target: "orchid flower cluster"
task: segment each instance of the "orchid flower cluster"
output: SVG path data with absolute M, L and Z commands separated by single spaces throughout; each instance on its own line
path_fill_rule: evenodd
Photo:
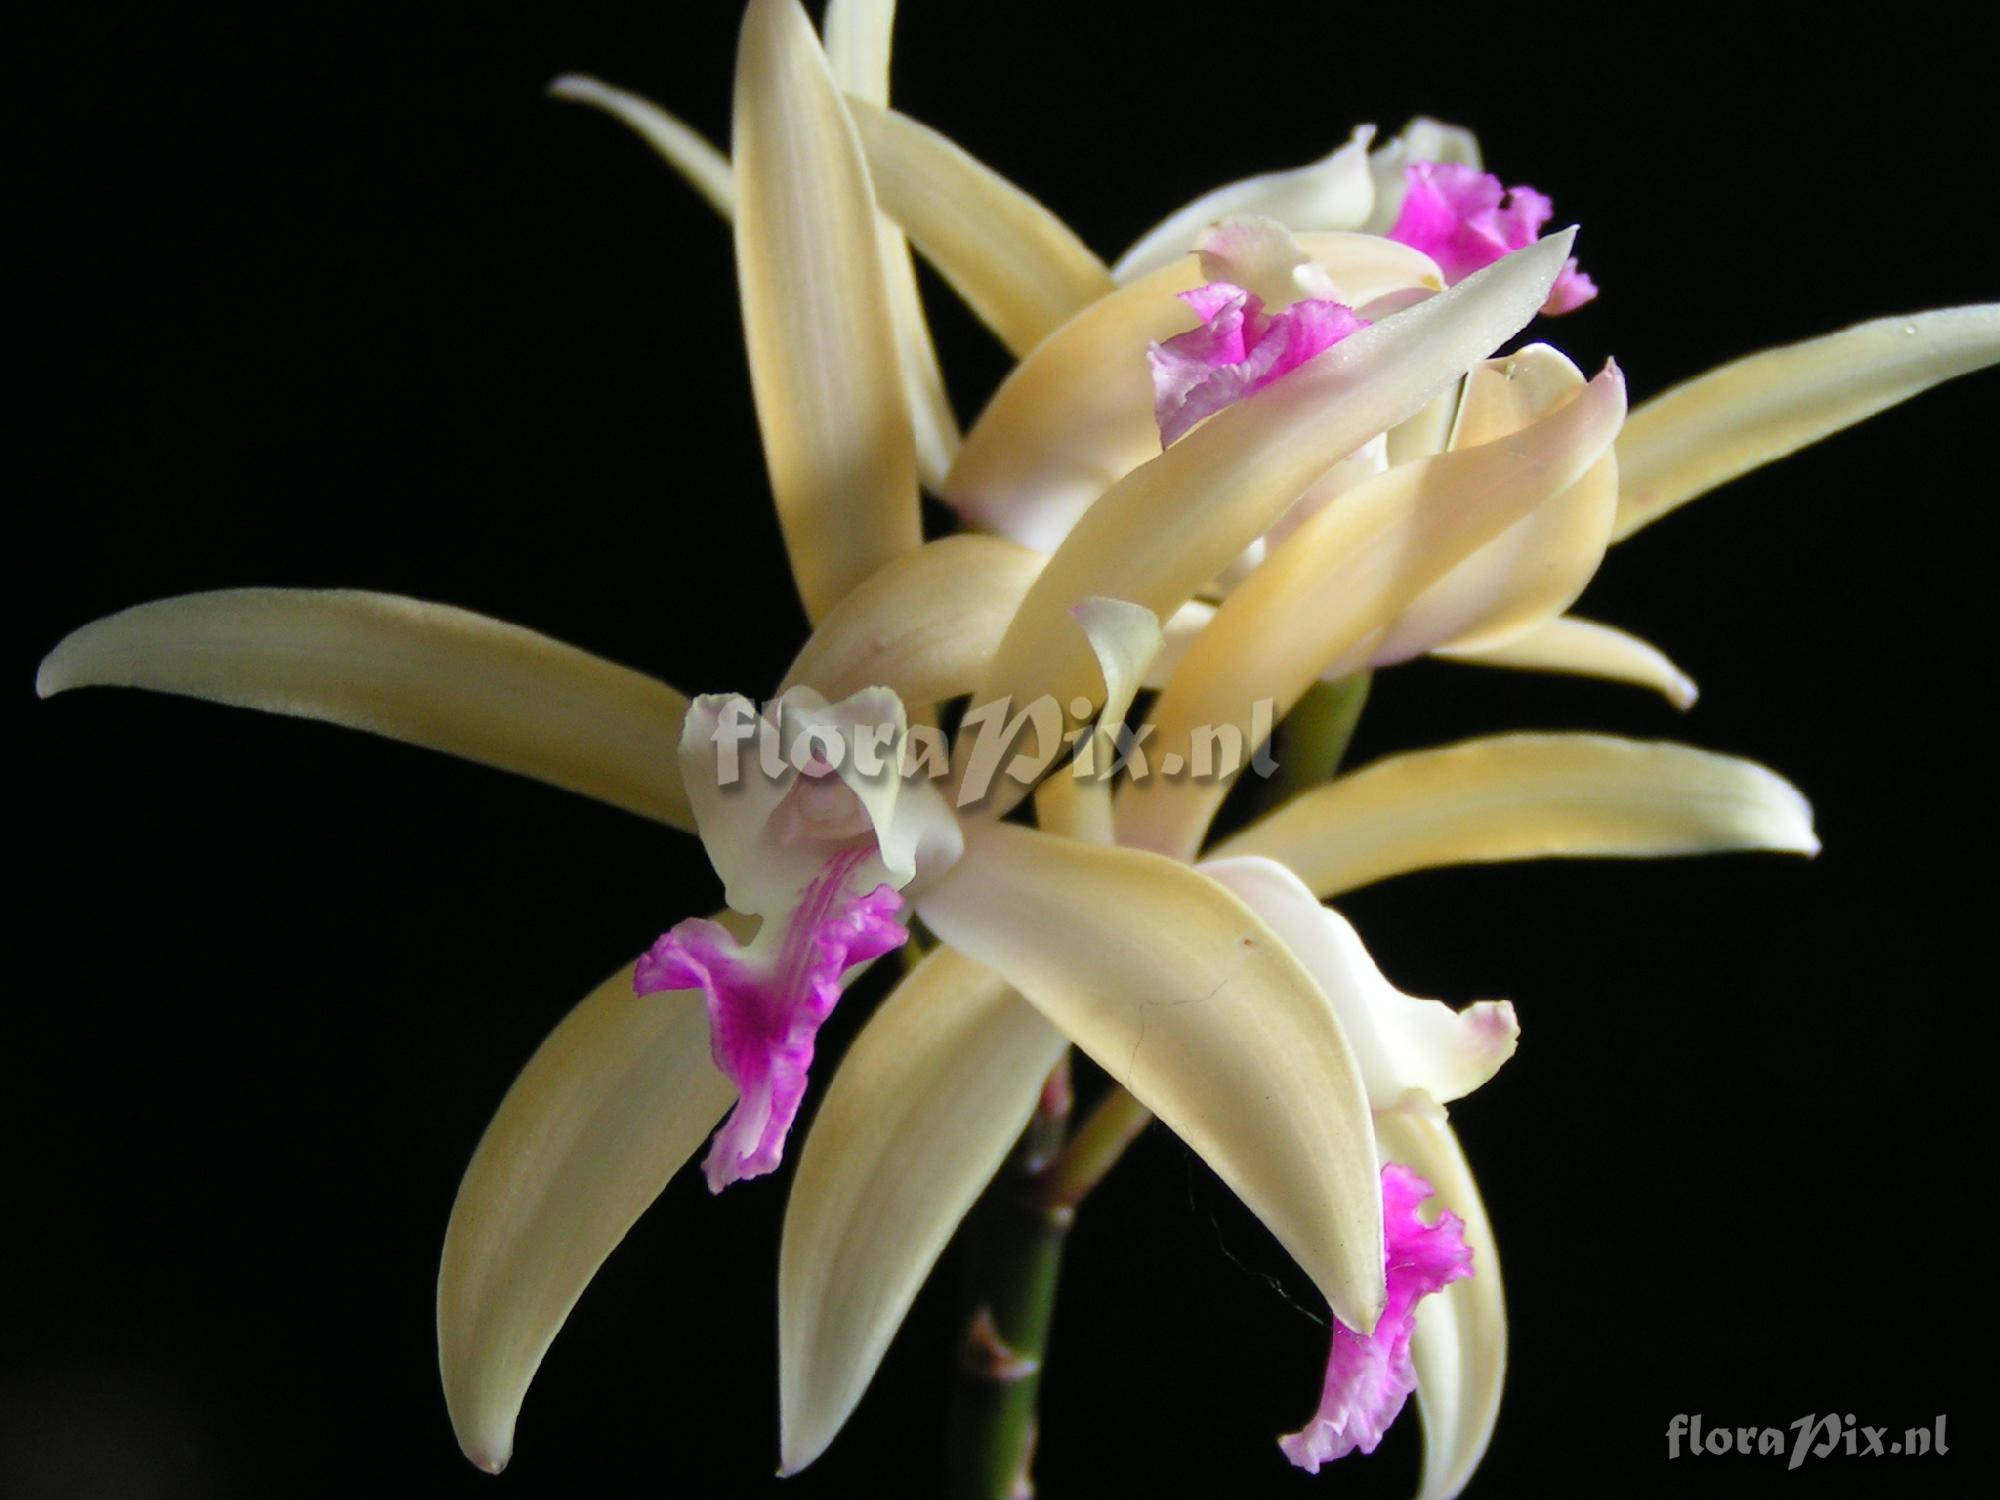
M 814 626 L 773 699 L 683 693 L 538 634 L 443 605 L 371 593 L 244 589 L 163 600 L 84 626 L 48 656 L 39 691 L 126 684 L 347 724 L 541 778 L 697 836 L 722 883 L 723 912 L 686 918 L 579 1004 L 527 1064 L 475 1152 L 451 1215 L 438 1286 L 439 1360 L 452 1423 L 475 1464 L 501 1469 L 533 1373 L 596 1268 L 696 1151 L 715 1192 L 795 1162 L 779 1267 L 782 1468 L 806 1467 L 835 1439 L 949 1239 L 1054 1095 L 1074 1047 L 1109 1075 L 1111 1092 L 1057 1159 L 1093 1142 L 1100 1167 L 1156 1116 L 1241 1196 L 1316 1285 L 1335 1321 L 1318 1411 L 1281 1445 L 1306 1470 L 1378 1443 L 1414 1392 L 1427 1437 L 1423 1497 L 1458 1494 L 1488 1446 L 1503 1378 L 1507 1328 L 1494 1232 L 1445 1110 L 1509 1060 L 1520 1029 L 1507 1001 L 1457 1008 L 1397 990 L 1329 898 L 1421 867 L 1530 858 L 1817 850 L 1806 799 L 1765 767 L 1681 745 L 1583 734 L 1500 734 L 1326 775 L 1218 842 L 1210 827 L 1244 768 L 1240 752 L 1208 776 L 1170 772 L 1257 745 L 1277 717 L 1351 703 L 1366 674 L 1421 655 L 1639 684 L 1687 708 L 1695 688 L 1658 648 L 1568 611 L 1614 543 L 1726 480 L 2000 355 L 2000 306 L 1902 316 L 1737 360 L 1629 411 L 1616 366 L 1588 375 L 1543 341 L 1496 353 L 1526 327 L 1596 297 L 1544 195 L 1487 173 L 1471 133 L 1424 119 L 1384 142 L 1365 126 L 1319 162 L 1226 185 L 1175 212 L 1109 264 L 1031 197 L 887 102 L 892 0 L 829 0 L 822 38 L 796 0 L 749 0 L 742 31 L 729 157 L 654 105 L 588 78 L 554 85 L 634 126 L 732 223 L 755 403 L 793 578 Z M 1018 360 L 968 431 L 954 423 L 912 272 L 920 253 Z M 828 1079 L 814 1037 L 855 973 L 900 948 L 904 971 Z M 1018 754 L 988 792 L 965 794 L 975 721 L 1009 720 Z M 919 489 L 947 503 L 961 529 L 925 540 Z M 1128 719 L 1166 774 L 1146 773 Z

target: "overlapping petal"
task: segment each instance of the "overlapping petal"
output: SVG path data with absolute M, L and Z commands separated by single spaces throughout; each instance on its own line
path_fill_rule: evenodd
M 810 23 L 796 0 L 749 0 L 739 53 L 732 146 L 737 195 L 734 226 L 746 343 L 766 461 L 793 572 L 809 615 L 817 621 L 877 567 L 920 544 L 914 441 L 890 299 L 884 283 L 873 193 L 854 127 Z
M 1069 606 L 1094 594 L 1126 599 L 1166 619 L 1276 521 L 1321 473 L 1376 434 L 1403 420 L 1530 318 L 1567 252 L 1569 238 L 1562 234 L 1515 255 L 1430 300 L 1350 337 L 1279 383 L 1214 418 L 1104 493 L 1069 534 L 1026 596 L 974 700 L 1026 704 L 1050 694 L 1066 711 L 1095 688 L 1096 666 L 1068 615 Z
M 944 497 L 972 523 L 1044 552 L 1052 552 L 1098 495 L 1159 453 L 1161 439 L 1154 418 L 1154 391 L 1143 353 L 1149 344 L 1181 334 L 1192 320 L 1178 296 L 1202 283 L 1205 271 L 1188 255 L 1092 303 L 1030 352 L 1003 382 L 972 427 L 945 486 Z M 1301 245 L 1357 304 L 1403 288 L 1442 289 L 1443 281 L 1435 266 L 1418 252 L 1376 237 L 1332 233 L 1300 236 Z
M 965 859 L 918 904 L 921 917 L 948 943 L 1001 975 L 1197 1152 L 1266 1224 L 1352 1328 L 1372 1329 L 1382 1301 L 1381 1208 L 1366 1088 L 1332 1007 L 1276 934 L 1224 888 L 1185 866 L 1138 851 L 1091 846 L 1008 825 L 986 825 L 970 836 Z
M 1267 726 L 1258 723 L 1259 702 L 1275 704 L 1280 715 L 1321 675 L 1340 676 L 1369 664 L 1409 603 L 1456 564 L 1537 506 L 1568 491 L 1606 452 L 1624 412 L 1623 383 L 1613 366 L 1590 383 L 1576 398 L 1514 437 L 1404 465 L 1363 483 L 1305 523 L 1229 596 L 1193 644 L 1151 711 L 1159 732 L 1151 747 L 1164 765 L 1170 755 L 1182 769 L 1202 764 L 1204 743 L 1231 748 L 1236 773 Z M 1118 810 L 1120 841 L 1184 858 L 1193 855 L 1233 776 L 1214 774 L 1136 779 L 1120 790 Z M 1334 358 L 1365 333 L 1329 352 Z

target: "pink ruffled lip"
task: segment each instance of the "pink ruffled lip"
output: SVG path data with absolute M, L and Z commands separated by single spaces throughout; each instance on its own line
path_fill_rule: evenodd
M 697 987 L 703 992 L 710 1019 L 711 1052 L 717 1067 L 737 1085 L 740 1100 L 713 1138 L 702 1167 L 711 1191 L 775 1170 L 805 1092 L 817 1031 L 838 1002 L 845 970 L 900 946 L 909 935 L 898 919 L 904 898 L 886 883 L 862 895 L 849 889 L 849 879 L 870 850 L 860 847 L 835 854 L 805 891 L 772 952 L 756 940 L 747 948 L 716 922 L 698 919 L 685 920 L 659 939 L 635 968 L 634 987 L 638 995 Z
M 1155 392 L 1155 414 L 1164 447 L 1171 445 L 1205 418 L 1266 387 L 1367 324 L 1345 305 L 1329 299 L 1304 299 L 1270 315 L 1257 295 L 1229 282 L 1216 281 L 1179 295 L 1202 320 L 1201 326 L 1148 347 Z
M 1363 1336 L 1336 1321 L 1319 1409 L 1306 1427 L 1278 1440 L 1287 1458 L 1310 1473 L 1352 1451 L 1373 1452 L 1417 1385 L 1409 1348 L 1420 1300 L 1473 1273 L 1462 1220 L 1446 1211 L 1433 1226 L 1423 1223 L 1418 1208 L 1435 1193 L 1430 1184 L 1414 1170 L 1392 1163 L 1382 1169 L 1387 1296 L 1384 1311 L 1373 1333 Z
M 1398 218 L 1386 237 L 1424 252 L 1435 262 L 1451 284 L 1534 242 L 1554 212 L 1550 198 L 1530 187 L 1503 188 L 1499 178 L 1462 164 L 1419 162 L 1405 167 L 1406 191 Z M 1596 297 L 1598 287 L 1568 259 L 1541 311 L 1555 316 L 1571 311 Z

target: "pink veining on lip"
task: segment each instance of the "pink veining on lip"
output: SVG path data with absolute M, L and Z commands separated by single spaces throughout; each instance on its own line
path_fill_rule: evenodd
M 1373 1452 L 1417 1385 L 1409 1349 L 1419 1300 L 1472 1273 L 1472 1252 L 1463 1241 L 1463 1220 L 1446 1211 L 1434 1226 L 1423 1224 L 1418 1207 L 1435 1194 L 1430 1184 L 1414 1170 L 1392 1163 L 1382 1169 L 1387 1295 L 1385 1309 L 1372 1335 L 1360 1335 L 1336 1321 L 1319 1410 L 1305 1428 L 1278 1440 L 1288 1459 L 1311 1473 L 1352 1451 Z
M 1553 213 L 1551 199 L 1530 187 L 1503 188 L 1499 178 L 1458 163 L 1419 163 L 1405 167 L 1406 192 L 1398 218 L 1386 236 L 1424 252 L 1437 264 L 1451 284 L 1534 242 Z M 1542 310 L 1550 316 L 1569 312 L 1593 299 L 1599 291 L 1589 276 L 1579 271 L 1573 257 L 1565 263 Z
M 1203 322 L 1200 327 L 1149 346 L 1148 355 L 1154 383 L 1156 421 L 1166 448 L 1204 419 L 1267 386 L 1367 324 L 1345 305 L 1329 299 L 1304 299 L 1270 315 L 1257 295 L 1229 282 L 1216 281 L 1179 295 Z
M 848 889 L 849 878 L 871 850 L 851 847 L 834 855 L 804 892 L 772 956 L 744 947 L 721 925 L 704 919 L 686 919 L 660 938 L 636 966 L 633 986 L 639 995 L 696 987 L 703 991 L 710 1019 L 711 1052 L 717 1067 L 737 1085 L 741 1098 L 714 1137 L 702 1166 L 711 1191 L 775 1170 L 804 1093 L 817 1032 L 840 998 L 841 977 L 848 968 L 898 947 L 909 935 L 896 918 L 904 903 L 900 894 L 886 883 L 863 895 Z

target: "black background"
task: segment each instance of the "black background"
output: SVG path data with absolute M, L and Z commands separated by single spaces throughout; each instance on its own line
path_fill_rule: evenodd
M 724 226 L 620 127 L 539 96 L 558 71 L 593 70 L 726 132 L 734 3 L 40 8 L 15 56 L 10 299 L 13 489 L 7 653 L 16 924 L 9 937 L 0 1490 L 9 1495 L 267 1495 L 398 1487 L 462 1494 L 776 1494 L 774 1276 L 784 1179 L 708 1196 L 684 1173 L 586 1294 L 527 1399 L 514 1469 L 490 1481 L 459 1458 L 437 1389 L 431 1317 L 436 1253 L 459 1172 L 513 1073 L 568 1004 L 715 889 L 695 844 L 569 794 L 332 728 L 128 693 L 32 702 L 33 663 L 70 628 L 131 602 L 233 583 L 365 586 L 451 602 L 535 627 L 695 690 L 767 688 L 801 637 L 761 473 Z M 1389 973 L 1414 993 L 1516 998 L 1524 1047 L 1493 1085 L 1454 1110 L 1498 1228 L 1515 1323 L 1509 1395 L 1477 1494 L 1984 1493 L 1992 1262 L 1987 1151 L 1992 510 L 1990 373 L 1938 391 L 1696 505 L 1614 552 L 1583 609 L 1659 641 L 1705 689 L 1687 720 L 1635 690 L 1419 663 L 1380 678 L 1360 756 L 1501 728 L 1574 726 L 1689 739 L 1779 766 L 1815 800 L 1824 856 L 1462 870 L 1407 877 L 1344 903 Z M 1947 9 L 1900 5 L 1864 33 L 1815 8 L 1714 18 L 1666 8 L 910 4 L 900 27 L 896 100 L 1041 197 L 1105 253 L 1214 182 L 1319 155 L 1353 123 L 1433 112 L 1477 127 L 1496 171 L 1551 192 L 1604 296 L 1547 332 L 1587 367 L 1615 352 L 1639 397 L 1748 349 L 1884 314 L 1993 297 L 1990 55 Z M 1269 1285 L 1305 1288 L 1264 1232 L 1175 1140 L 1156 1133 L 1079 1219 L 1046 1386 L 1046 1495 L 1404 1495 L 1415 1480 L 1417 1427 L 1308 1481 L 1272 1445 L 1315 1397 L 1324 1336 Z M 950 1328 L 926 1294 L 848 1432 L 785 1495 L 927 1494 Z M 1828 1410 L 1899 1428 L 1950 1413 L 1948 1460 L 1665 1461 L 1671 1416 L 1761 1427 Z M 1005 365 L 997 345 L 941 296 L 938 331 L 967 418 Z M 825 1035 L 825 1068 L 874 990 L 858 991 Z

